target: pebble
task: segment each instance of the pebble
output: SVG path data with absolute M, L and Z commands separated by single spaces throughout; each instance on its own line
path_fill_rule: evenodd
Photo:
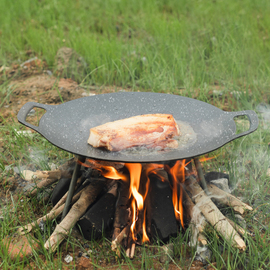
M 66 257 L 64 259 L 66 263 L 69 263 L 73 261 L 73 257 L 70 255 L 66 255 Z
M 218 179 L 209 181 L 214 185 L 218 187 L 220 189 L 228 193 L 231 193 L 231 191 L 228 184 L 228 179 L 226 178 L 222 178 Z
M 43 233 L 45 230 L 45 225 L 46 225 L 44 221 L 42 219 L 40 223 L 39 222 L 39 227 Z
M 198 245 L 196 252 L 195 260 L 200 261 L 204 264 L 208 263 L 211 259 L 212 253 L 210 249 L 206 246 L 201 247 L 199 246 Z
M 218 96 L 222 96 L 223 94 L 223 92 L 219 90 L 213 90 L 213 95 Z
M 32 109 L 28 112 L 27 116 L 31 116 L 35 115 L 35 111 L 36 113 L 35 109 Z

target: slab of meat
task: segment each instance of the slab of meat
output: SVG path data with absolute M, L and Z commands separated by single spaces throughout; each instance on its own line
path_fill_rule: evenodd
M 164 149 L 167 148 L 178 148 L 178 141 L 172 138 L 180 135 L 180 131 L 176 122 L 171 114 L 146 114 L 132 117 L 107 123 L 90 129 L 90 136 L 87 142 L 94 147 L 104 147 L 110 151 L 118 151 L 138 146 L 150 148 Z

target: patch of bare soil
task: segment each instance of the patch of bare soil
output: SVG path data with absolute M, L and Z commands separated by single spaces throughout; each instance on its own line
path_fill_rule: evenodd
M 59 79 L 51 75 L 42 73 L 30 76 L 26 78 L 17 78 L 13 80 L 9 83 L 9 88 L 12 92 L 6 101 L 0 109 L 0 114 L 2 114 L 4 118 L 8 120 L 9 117 L 15 118 L 19 110 L 24 104 L 28 102 L 33 101 L 45 104 L 57 104 L 79 98 L 84 96 L 88 94 L 83 88 L 79 87 L 77 83 L 70 79 L 61 78 Z

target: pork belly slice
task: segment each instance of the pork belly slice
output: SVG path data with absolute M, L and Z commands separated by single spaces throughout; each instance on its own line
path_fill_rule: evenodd
M 172 138 L 180 135 L 180 132 L 177 123 L 171 114 L 147 114 L 132 117 L 107 123 L 90 129 L 90 135 L 88 141 L 88 143 L 94 147 L 104 147 L 110 151 L 119 151 L 133 147 L 141 147 L 165 149 L 166 148 L 178 148 L 178 141 Z

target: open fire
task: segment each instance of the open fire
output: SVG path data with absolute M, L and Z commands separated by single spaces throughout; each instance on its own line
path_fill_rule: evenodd
M 129 184 L 129 197 L 131 200 L 131 223 L 130 230 L 133 241 L 137 241 L 137 234 L 142 233 L 142 243 L 150 241 L 146 229 L 146 210 L 145 203 L 149 189 L 150 180 L 149 175 L 154 174 L 158 175 L 158 170 L 166 170 L 172 180 L 170 184 L 172 191 L 172 201 L 174 208 L 175 216 L 176 220 L 180 222 L 184 229 L 183 208 L 182 200 L 183 194 L 183 189 L 181 186 L 185 180 L 186 160 L 177 161 L 173 167 L 171 167 L 161 164 L 143 164 L 147 180 L 146 181 L 143 194 L 139 192 L 141 184 L 142 163 L 124 163 L 129 172 L 129 176 L 126 175 L 118 171 L 112 166 L 101 165 L 103 163 L 91 159 L 87 159 L 86 162 L 80 162 L 81 165 L 99 170 L 104 177 L 115 180 L 127 181 Z M 138 232 L 137 222 L 140 217 L 142 225 L 142 231 L 143 232 Z M 160 176 L 160 181 L 170 181 L 164 177 Z
M 19 122 L 37 131 L 52 143 L 60 148 L 79 156 L 72 174 L 72 176 L 60 170 L 53 172 L 30 172 L 28 176 L 34 186 L 28 195 L 35 195 L 38 190 L 59 181 L 53 192 L 58 194 L 51 211 L 36 221 L 19 228 L 20 234 L 25 234 L 45 220 L 52 220 L 62 214 L 62 219 L 44 245 L 47 250 L 54 251 L 77 223 L 86 239 L 91 239 L 93 230 L 100 231 L 110 223 L 112 235 L 112 248 L 119 257 L 124 246 L 127 256 L 133 258 L 136 244 L 151 242 L 156 237 L 165 242 L 181 228 L 185 229 L 189 226 L 192 235 L 190 240 L 194 245 L 197 241 L 204 245 L 208 243 L 204 233 L 206 225 L 210 225 L 224 239 L 242 251 L 247 248 L 242 238 L 247 232 L 234 221 L 223 215 L 216 205 L 225 205 L 241 215 L 253 209 L 235 197 L 205 180 L 201 162 L 197 157 L 213 151 L 231 141 L 255 131 L 258 126 L 258 117 L 254 111 L 225 112 L 209 104 L 196 100 L 175 95 L 137 92 L 127 93 L 122 92 L 78 99 L 64 104 L 54 106 L 30 102 L 24 105 L 18 113 Z M 106 151 L 85 144 L 91 129 L 101 125 L 101 120 L 116 121 L 124 115 L 128 117 L 145 115 L 153 112 L 164 114 L 164 111 L 171 114 L 181 126 L 180 146 L 170 151 L 149 152 L 144 155 L 127 151 Z M 37 127 L 26 121 L 30 109 L 36 107 L 47 110 Z M 247 115 L 251 126 L 247 131 L 236 133 L 235 117 Z M 116 109 L 121 103 L 121 111 Z M 67 178 L 71 180 L 67 188 Z
M 169 236 L 175 235 L 181 226 L 185 230 L 188 226 L 191 230 L 191 241 L 194 245 L 198 240 L 201 245 L 207 244 L 207 239 L 203 235 L 206 225 L 210 224 L 224 239 L 231 241 L 233 246 L 245 251 L 246 246 L 239 234 L 245 235 L 246 231 L 233 221 L 224 216 L 213 202 L 212 198 L 220 204 L 229 206 L 236 212 L 242 214 L 253 209 L 230 194 L 205 181 L 199 158 L 194 158 L 195 169 L 193 169 L 191 160 L 180 160 L 165 164 L 147 163 L 127 163 L 100 161 L 88 159 L 78 159 L 75 168 L 81 165 L 87 176 L 80 175 L 76 180 L 76 189 L 71 202 L 72 207 L 67 214 L 57 226 L 54 232 L 45 244 L 45 248 L 54 251 L 68 233 L 71 228 L 77 223 L 81 226 L 81 230 L 87 239 L 93 238 L 93 230 L 103 230 L 106 225 L 104 220 L 115 220 L 111 226 L 112 236 L 112 248 L 120 257 L 122 248 L 125 248 L 127 256 L 131 258 L 135 255 L 135 245 L 147 242 L 152 242 L 153 237 L 159 238 L 163 241 L 167 241 Z M 68 192 L 59 198 L 50 212 L 36 221 L 20 228 L 19 232 L 23 234 L 31 231 L 33 227 L 45 220 L 55 218 L 62 213 L 67 199 Z M 58 170 L 55 174 L 46 172 L 37 172 L 43 180 L 39 183 L 51 184 L 62 177 Z M 201 161 L 207 161 L 204 157 Z M 40 184 L 36 186 L 41 188 Z

